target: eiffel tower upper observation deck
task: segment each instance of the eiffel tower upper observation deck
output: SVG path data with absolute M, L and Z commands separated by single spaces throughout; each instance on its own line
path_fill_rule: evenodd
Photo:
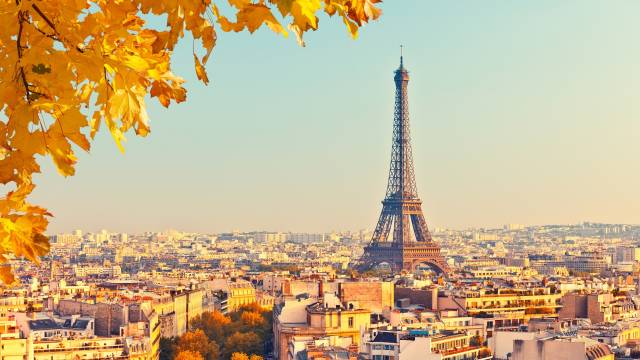
M 433 241 L 422 211 L 422 203 L 418 196 L 415 179 L 411 144 L 407 88 L 409 80 L 409 73 L 403 65 L 403 58 L 401 54 L 399 68 L 395 71 L 394 80 L 396 88 L 392 148 L 389 175 L 387 189 L 381 213 L 370 243 L 365 249 L 361 262 L 364 267 L 370 267 L 383 263 L 389 264 L 394 271 L 408 270 L 413 271 L 419 264 L 428 264 L 438 272 L 446 273 L 448 268 L 444 259 L 440 253 L 440 247 Z

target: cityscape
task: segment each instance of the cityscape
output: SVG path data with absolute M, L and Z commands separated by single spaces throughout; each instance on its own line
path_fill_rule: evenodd
M 541 0 L 535 3 L 386 1 L 383 16 L 381 0 L 64 0 L 11 0 L 0 4 L 0 182 L 5 194 L 0 199 L 0 360 L 640 360 L 640 241 L 637 102 L 640 86 L 637 0 L 614 3 Z M 148 151 L 135 139 L 125 149 L 126 135 L 149 136 L 151 118 L 172 120 L 155 124 Z M 117 161 L 92 147 L 108 138 L 123 154 Z M 352 39 L 339 40 L 325 23 L 333 17 Z M 293 39 L 291 47 L 264 38 L 264 31 Z M 253 35 L 251 46 L 233 32 Z M 183 78 L 185 62 L 194 68 Z
M 71 359 L 75 358 L 168 359 L 178 355 L 174 351 L 191 348 L 189 334 L 205 331 L 204 341 L 215 341 L 212 358 L 231 358 L 235 352 L 275 359 L 415 359 L 535 359 L 538 349 L 549 354 L 568 353 L 587 359 L 631 359 L 639 356 L 636 339 L 640 333 L 640 290 L 638 276 L 640 225 L 583 223 L 579 224 L 527 226 L 509 223 L 498 229 L 432 230 L 433 240 L 439 245 L 448 270 L 446 277 L 426 266 L 413 271 L 393 272 L 383 267 L 359 272 L 355 266 L 374 233 L 366 230 L 326 233 L 242 232 L 211 234 L 184 233 L 176 231 L 136 234 L 76 231 L 52 236 L 51 254 L 39 266 L 25 260 L 16 264 L 16 273 L 22 285 L 4 289 L 0 298 L 3 359 Z
M 370 360 L 418 359 L 448 360 L 479 359 L 630 359 L 640 357 L 640 225 L 590 223 L 530 226 L 509 223 L 498 229 L 481 228 L 462 230 L 428 228 L 417 191 L 410 135 L 408 82 L 410 77 L 402 58 L 394 76 L 395 100 L 392 146 L 388 185 L 376 229 L 325 233 L 303 233 L 255 231 L 208 234 L 173 231 L 137 233 L 87 232 L 82 230 L 51 235 L 49 254 L 39 263 L 13 260 L 13 269 L 20 285 L 3 288 L 0 297 L 0 359 L 232 359 L 323 360 L 327 359 Z

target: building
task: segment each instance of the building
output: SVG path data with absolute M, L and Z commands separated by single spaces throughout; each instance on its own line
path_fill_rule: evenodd
M 594 324 L 630 318 L 634 318 L 638 316 L 638 311 L 634 303 L 625 298 L 618 299 L 608 292 L 592 293 L 587 294 L 581 293 L 567 293 L 562 298 L 562 307 L 559 313 L 561 319 L 587 318 Z
M 372 360 L 388 360 L 392 359 L 405 360 L 421 359 L 430 360 L 462 360 L 493 359 L 490 350 L 479 344 L 473 344 L 472 337 L 464 332 L 446 331 L 429 334 L 428 332 L 418 330 L 402 331 L 372 330 L 370 336 L 371 340 L 367 341 L 364 349 L 365 359 Z
M 632 246 L 619 246 L 615 248 L 615 262 L 619 264 L 620 263 L 632 263 L 640 260 L 640 248 Z
M 27 339 L 21 338 L 19 329 L 14 314 L 4 313 L 0 312 L 0 360 L 23 360 L 25 357 L 27 349 Z
M 249 282 L 245 280 L 239 280 L 234 282 L 228 282 L 228 286 L 227 291 L 228 295 L 227 300 L 227 305 L 228 311 L 234 311 L 238 310 L 241 306 L 256 303 L 257 301 L 256 291 L 253 285 Z
M 609 347 L 596 341 L 583 338 L 571 338 L 552 337 L 548 338 L 525 340 L 514 340 L 514 345 L 511 360 L 608 360 L 614 360 L 614 355 Z
M 369 328 L 371 319 L 371 314 L 370 310 L 356 307 L 354 303 L 344 304 L 334 295 L 325 293 L 325 296 L 317 299 L 300 297 L 294 300 L 288 300 L 274 309 L 274 355 L 277 360 L 294 360 L 294 344 L 297 337 L 326 338 L 328 346 L 336 346 L 346 348 L 352 345 L 360 346 L 361 334 Z
M 493 290 L 488 290 L 472 291 L 466 292 L 464 299 L 460 299 L 464 304 L 464 309 L 469 316 L 486 318 L 497 315 L 497 319 L 503 316 L 509 319 L 508 324 L 513 325 L 526 324 L 531 318 L 553 317 L 557 317 L 557 312 L 561 307 L 560 300 L 562 296 L 559 292 L 554 291 L 550 288 L 500 288 Z
M 360 308 L 368 309 L 373 313 L 383 313 L 383 311 L 392 309 L 394 306 L 394 284 L 391 282 L 375 281 L 354 281 L 350 282 L 342 282 L 338 283 L 338 295 L 342 303 L 348 304 L 353 303 L 357 303 Z

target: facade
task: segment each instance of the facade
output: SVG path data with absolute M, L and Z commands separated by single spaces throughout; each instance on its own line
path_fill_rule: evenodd
M 159 343 L 154 344 L 154 334 L 149 332 L 148 324 L 142 322 L 136 323 L 129 323 L 121 329 L 120 336 L 98 336 L 94 334 L 95 324 L 95 319 L 91 317 L 74 315 L 65 317 L 53 316 L 41 313 L 32 313 L 28 314 L 20 313 L 17 318 L 13 315 L 0 320 L 0 360 L 64 360 L 87 359 L 110 359 L 157 360 L 159 356 Z M 155 326 L 155 339 L 159 340 L 159 327 Z
M 514 360 L 609 360 L 614 360 L 614 356 L 609 347 L 605 345 L 592 340 L 584 339 L 546 338 L 544 339 L 520 340 L 514 340 L 514 347 L 511 359 Z
M 246 305 L 252 304 L 257 302 L 256 291 L 252 284 L 248 281 L 240 280 L 242 281 L 228 282 L 228 292 L 227 303 L 228 311 L 234 311 L 238 310 L 241 306 Z M 265 305 L 269 305 L 266 302 Z
M 429 360 L 467 360 L 492 359 L 491 352 L 486 348 L 477 344 L 472 344 L 471 337 L 466 332 L 446 331 L 428 335 L 417 332 L 395 331 L 372 331 L 371 340 L 366 342 L 364 353 L 367 360 L 389 360 L 393 359 L 404 360 L 422 359 Z
M 357 281 L 352 282 L 344 282 L 338 283 L 338 295 L 341 301 L 346 304 L 353 303 L 357 303 L 358 307 L 368 309 L 373 313 L 383 313 L 383 311 L 392 309 L 394 306 L 394 284 L 391 282 L 375 281 Z
M 559 313 L 560 318 L 564 319 L 583 318 L 588 319 L 594 324 L 638 317 L 638 311 L 635 304 L 625 299 L 617 299 L 609 292 L 602 293 L 591 293 L 587 294 L 579 293 L 568 293 L 563 296 L 562 301 L 563 306 Z
M 488 315 L 506 313 L 515 313 L 522 312 L 526 319 L 541 317 L 557 317 L 557 312 L 561 308 L 560 301 L 562 295 L 549 288 L 535 288 L 513 289 L 498 289 L 492 292 L 488 291 L 467 292 L 464 301 L 466 312 L 471 316 L 478 315 L 483 313 Z
M 161 337 L 168 337 L 180 336 L 188 331 L 190 321 L 197 316 L 202 314 L 204 310 L 203 302 L 205 292 L 200 289 L 191 290 L 173 291 L 159 297 L 152 302 L 153 309 L 157 316 Z
M 27 340 L 21 337 L 14 314 L 0 313 L 0 360 L 23 360 L 26 354 L 27 344 Z

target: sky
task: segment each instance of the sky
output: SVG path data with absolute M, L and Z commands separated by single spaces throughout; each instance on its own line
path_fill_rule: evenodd
M 445 1 L 387 0 L 382 5 L 383 17 L 361 29 L 358 40 L 349 38 L 340 20 L 321 17 L 319 31 L 305 35 L 307 47 L 298 46 L 293 35 L 286 39 L 263 29 L 252 35 L 220 33 L 208 70 L 211 83 L 207 86 L 196 81 L 189 39 L 175 51 L 173 70 L 187 80 L 188 101 L 165 109 L 154 100 L 149 103 L 152 131 L 145 139 L 129 134 L 124 156 L 106 131 L 98 135 L 89 154 L 80 153 L 76 175 L 65 179 L 56 173 L 50 159 L 43 160 L 43 174 L 36 178 L 37 187 L 32 200 L 53 212 L 49 233 L 73 230 L 135 232 L 172 229 L 209 233 L 237 230 L 321 232 L 375 228 L 386 188 L 391 144 L 394 93 L 393 72 L 399 64 L 399 45 L 403 43 L 405 66 L 410 70 L 409 100 L 416 179 L 429 227 L 493 227 L 505 224 L 553 224 L 592 221 L 614 223 L 640 223 L 640 20 L 640 2 L 636 0 Z

